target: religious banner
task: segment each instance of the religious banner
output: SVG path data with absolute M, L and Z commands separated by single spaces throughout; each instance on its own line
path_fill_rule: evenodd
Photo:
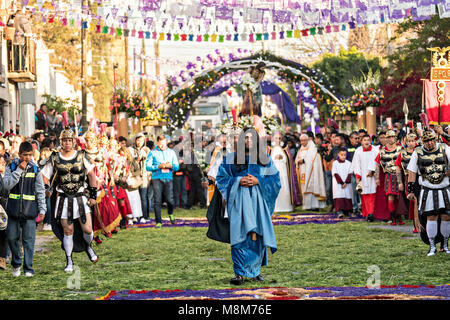
M 450 124 L 450 85 L 448 85 L 450 81 L 450 63 L 449 58 L 450 46 L 445 48 L 434 47 L 427 49 L 432 52 L 430 79 L 425 80 L 424 84 L 426 111 L 431 124 Z
M 445 86 L 443 91 L 444 93 L 443 98 L 440 100 L 443 102 L 439 102 L 438 98 L 439 96 L 438 92 L 439 90 L 437 81 L 432 81 L 427 79 L 425 82 L 425 100 L 426 112 L 428 116 L 430 123 L 435 125 L 440 123 L 441 124 L 450 124 L 450 85 Z

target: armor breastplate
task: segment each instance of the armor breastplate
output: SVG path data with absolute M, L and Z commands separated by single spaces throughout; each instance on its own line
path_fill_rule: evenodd
M 83 154 L 79 151 L 77 155 L 73 160 L 65 160 L 60 157 L 59 153 L 55 156 L 54 166 L 58 176 L 57 177 L 58 182 L 57 184 L 65 194 L 70 195 L 75 195 L 82 186 L 83 188 L 86 178 L 85 169 L 83 161 Z
M 396 175 L 396 168 L 395 161 L 398 156 L 400 152 L 400 147 L 396 147 L 394 150 L 390 151 L 386 150 L 386 148 L 383 148 L 380 152 L 380 159 L 381 165 L 386 173 L 392 174 Z
M 446 154 L 445 149 L 443 145 L 439 145 L 435 151 L 427 151 L 425 148 L 421 147 L 416 148 L 418 157 L 418 165 L 419 171 L 422 176 L 422 178 L 427 180 L 433 184 L 440 184 L 446 176 L 445 172 L 447 169 L 448 163 Z
M 401 162 L 402 168 L 404 172 L 405 176 L 406 175 L 408 174 L 407 169 L 407 167 L 410 161 L 412 154 L 413 153 L 409 153 L 406 149 L 403 149 L 401 152 Z
M 101 169 L 104 164 L 105 161 L 103 156 L 99 151 L 95 152 L 91 152 L 85 151 L 85 158 L 99 170 Z

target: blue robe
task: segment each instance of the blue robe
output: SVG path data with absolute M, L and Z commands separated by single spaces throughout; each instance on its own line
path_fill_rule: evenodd
M 230 237 L 231 251 L 234 267 L 234 272 L 239 275 L 251 278 L 259 275 L 261 266 L 267 265 L 267 246 L 273 254 L 277 249 L 275 235 L 271 218 L 274 211 L 276 199 L 281 188 L 280 174 L 269 156 L 269 162 L 266 167 L 251 163 L 246 170 L 238 171 L 238 167 L 234 163 L 234 153 L 230 153 L 220 167 L 216 179 L 217 186 L 226 202 L 230 225 Z M 239 185 L 241 178 L 249 174 L 255 176 L 260 183 L 252 187 L 244 187 Z M 251 240 L 251 232 L 256 232 L 258 241 Z

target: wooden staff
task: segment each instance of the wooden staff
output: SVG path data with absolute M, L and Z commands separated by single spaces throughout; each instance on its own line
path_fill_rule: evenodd
M 425 229 L 421 224 L 418 215 L 418 207 L 417 200 L 415 197 L 412 201 L 414 202 L 414 221 L 417 229 L 419 229 L 419 231 L 425 231 Z
M 98 203 L 96 203 L 92 209 L 94 212 L 99 222 L 100 226 L 102 230 L 105 235 L 107 234 L 102 218 L 100 214 Z

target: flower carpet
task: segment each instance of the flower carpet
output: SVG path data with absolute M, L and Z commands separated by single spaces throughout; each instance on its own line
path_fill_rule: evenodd
M 272 218 L 273 225 L 296 225 L 312 223 L 317 224 L 332 224 L 349 221 L 364 221 L 364 219 L 360 217 L 354 217 L 343 219 L 339 219 L 337 213 L 326 213 L 322 214 L 314 213 L 297 213 L 295 214 L 279 214 L 281 215 L 274 214 Z M 208 227 L 208 222 L 206 217 L 194 218 L 184 217 L 182 218 L 176 218 L 177 222 L 175 225 L 170 223 L 169 219 L 163 219 L 162 224 L 163 227 Z M 154 219 L 151 219 L 145 223 L 136 223 L 131 227 L 144 228 L 150 228 L 155 227 L 156 223 Z
M 400 285 L 386 286 L 382 285 L 378 288 L 358 287 L 315 287 L 293 288 L 280 287 L 246 288 L 212 289 L 204 290 L 167 290 L 163 291 L 157 290 L 133 290 L 111 291 L 105 296 L 98 298 L 98 300 L 450 300 L 450 284 L 438 286 L 430 285 Z

